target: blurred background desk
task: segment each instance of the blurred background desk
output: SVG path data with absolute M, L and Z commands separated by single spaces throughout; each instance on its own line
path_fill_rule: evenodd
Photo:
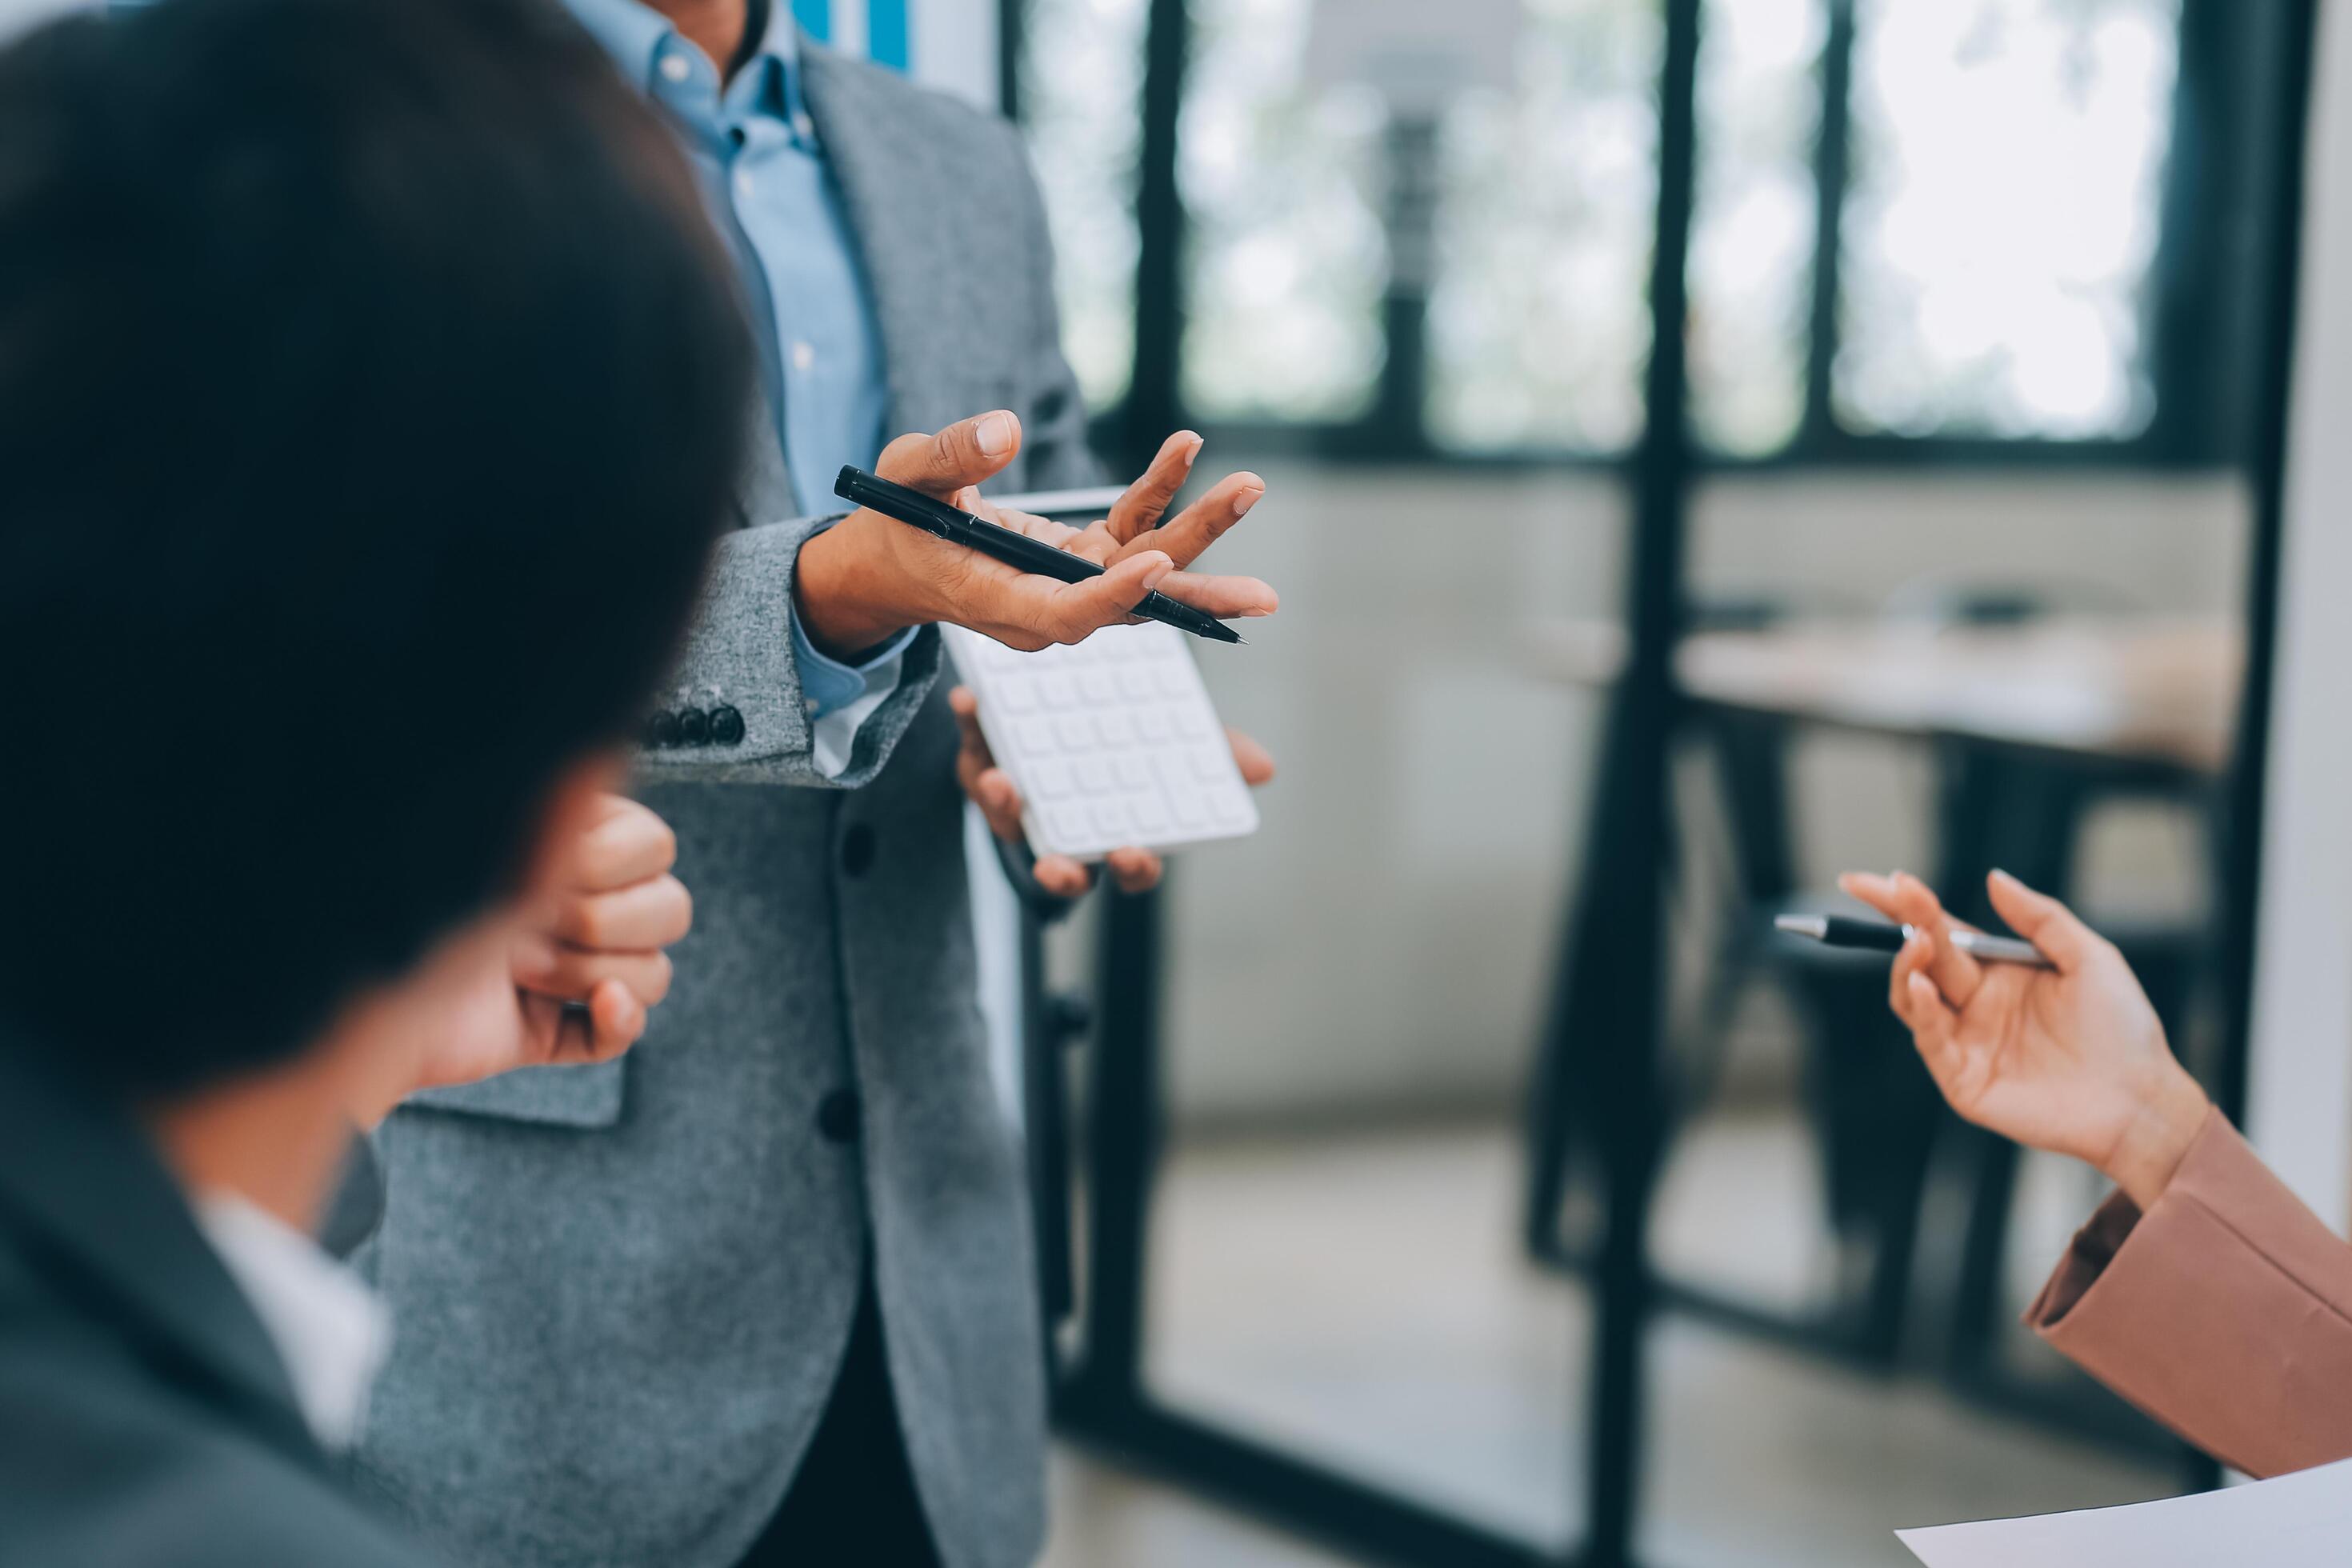
M 1673 816 L 1676 924 L 1717 911 L 1719 930 L 1697 942 L 1696 1003 L 1671 1013 L 1661 1068 L 1670 1137 L 1700 1110 L 1719 1082 L 1742 1001 L 1759 984 L 1777 988 L 1804 1023 L 1803 1100 L 1839 1266 L 1826 1300 L 1795 1308 L 1669 1276 L 1663 1289 L 1673 1306 L 1868 1364 L 1890 1367 L 1906 1355 L 1937 1365 L 1961 1390 L 2142 1446 L 2163 1446 L 2160 1434 L 2083 1382 L 2041 1384 L 2009 1376 L 2000 1356 L 2002 1270 L 2019 1163 L 2011 1147 L 1959 1125 L 1943 1108 L 1885 1006 L 1885 962 L 1775 937 L 1769 917 L 1786 908 L 1843 907 L 1832 889 L 1804 885 L 1790 809 L 1792 731 L 1813 727 L 1881 738 L 1924 752 L 1932 772 L 1932 876 L 1954 907 L 1982 921 L 1982 877 L 1996 864 L 2071 898 L 2084 823 L 2116 800 L 2155 802 L 2180 813 L 2214 844 L 2244 672 L 2243 629 L 2228 619 L 2045 614 L 2028 597 L 1972 594 L 1957 616 L 1783 621 L 1756 606 L 1698 608 L 1693 620 L 1749 623 L 1694 632 L 1676 647 L 1673 667 L 1684 715 L 1678 748 L 1698 753 L 1720 835 L 1712 879 L 1688 800 Z M 1579 1270 L 1591 1260 L 1572 1194 L 1581 1110 L 1572 1090 L 1541 1097 L 1531 1118 L 1528 1236 L 1538 1257 Z M 2116 918 L 2102 921 L 2145 978 L 2174 1038 L 2200 1055 L 2193 1016 L 2210 952 L 2204 921 Z M 1528 628 L 1524 652 L 1544 678 L 1576 687 L 1605 687 L 1617 679 L 1625 657 L 1623 631 L 1610 621 L 1556 619 Z M 1938 1156 L 1958 1215 L 1951 1257 L 1940 1260 L 1953 1288 L 1914 1294 L 1922 1220 Z M 1568 1087 L 1590 1079 L 1580 1038 L 1554 1033 L 1543 1041 L 1538 1081 Z M 2208 1049 L 2200 1066 L 2227 1080 Z
M 2095 761 L 2148 764 L 2211 778 L 2229 763 L 2244 658 L 2242 628 L 2231 619 L 2119 616 L 2032 618 L 1999 626 L 1884 621 L 1788 624 L 1753 630 L 1703 630 L 1682 640 L 1675 668 L 1684 697 L 1701 707 L 1922 739 L 1952 738 Z M 1624 632 L 1612 621 L 1563 618 L 1533 625 L 1525 637 L 1528 664 L 1549 679 L 1599 688 L 1613 682 L 1624 662 Z

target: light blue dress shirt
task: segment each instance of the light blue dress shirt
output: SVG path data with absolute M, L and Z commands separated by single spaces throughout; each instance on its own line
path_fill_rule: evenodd
M 758 338 L 763 379 L 801 510 L 813 516 L 832 509 L 831 478 L 845 464 L 871 468 L 883 444 L 888 405 L 885 356 L 875 315 L 841 202 L 800 92 L 797 29 L 783 0 L 770 0 L 760 49 L 728 80 L 667 18 L 637 0 L 566 0 L 576 17 L 601 42 L 626 77 L 667 114 L 702 179 L 714 215 L 736 256 Z M 835 775 L 845 768 L 857 729 L 895 690 L 910 629 L 855 667 L 819 652 L 793 614 L 791 633 L 821 770 Z

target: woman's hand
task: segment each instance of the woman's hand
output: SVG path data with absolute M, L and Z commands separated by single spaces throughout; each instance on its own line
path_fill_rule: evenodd
M 1915 931 L 1892 969 L 1890 999 L 1944 1096 L 1960 1116 L 2029 1146 L 2079 1158 L 2102 1170 L 2144 1210 L 2154 1204 L 2184 1156 L 2210 1107 L 2202 1090 L 2173 1058 L 2154 1009 L 2119 952 L 2058 902 L 1997 871 L 1988 882 L 1994 910 L 2055 965 L 2053 971 L 1977 961 L 1953 944 L 1953 923 L 1932 890 L 1914 877 L 1851 874 L 1840 879 L 1845 891 Z

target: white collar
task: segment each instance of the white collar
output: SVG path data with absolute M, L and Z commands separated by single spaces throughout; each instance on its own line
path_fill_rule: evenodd
M 349 1448 L 358 1437 L 371 1387 L 390 1347 L 390 1319 L 384 1305 L 357 1276 L 321 1250 L 312 1239 L 236 1194 L 215 1191 L 200 1194 L 193 1208 L 200 1227 L 264 1325 L 285 1365 L 305 1419 L 320 1444 L 332 1452 Z

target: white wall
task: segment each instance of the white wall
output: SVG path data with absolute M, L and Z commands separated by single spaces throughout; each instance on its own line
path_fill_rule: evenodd
M 2352 711 L 2347 711 L 2345 672 L 2352 667 L 2352 620 L 2343 609 L 2352 581 L 2352 531 L 2345 526 L 2352 491 L 2352 29 L 2340 11 L 2323 6 L 2315 78 L 2281 598 L 2249 1100 L 2249 1135 L 2284 1178 L 2340 1232 L 2352 1218 Z

